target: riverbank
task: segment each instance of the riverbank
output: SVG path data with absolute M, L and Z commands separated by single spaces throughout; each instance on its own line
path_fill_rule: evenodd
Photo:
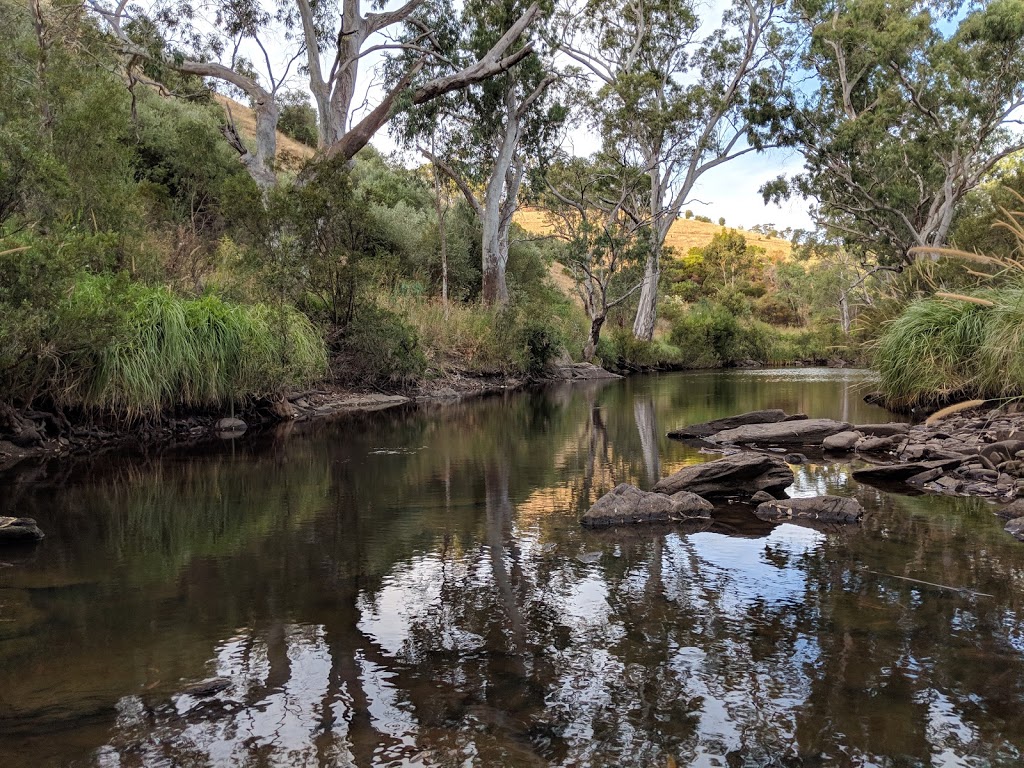
M 360 390 L 325 384 L 315 389 L 286 393 L 278 397 L 257 399 L 235 411 L 219 409 L 195 410 L 154 419 L 139 418 L 128 420 L 98 413 L 49 411 L 0 407 L 0 476 L 27 460 L 38 459 L 46 460 L 86 456 L 121 448 L 164 446 L 170 448 L 181 447 L 218 439 L 234 439 L 248 431 L 283 422 L 298 422 L 328 418 L 346 413 L 371 412 L 410 404 L 471 398 L 521 389 L 532 384 L 614 378 L 619 376 L 592 365 L 564 363 L 552 366 L 540 376 L 531 377 L 502 374 L 476 375 L 454 372 L 440 378 L 421 381 L 406 393 Z

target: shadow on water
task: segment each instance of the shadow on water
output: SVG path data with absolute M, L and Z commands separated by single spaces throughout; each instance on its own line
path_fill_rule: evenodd
M 845 465 L 800 465 L 793 494 L 854 493 L 870 512 L 859 528 L 813 528 L 759 522 L 742 503 L 717 509 L 713 521 L 612 531 L 583 531 L 577 517 L 599 496 L 623 480 L 646 487 L 683 465 L 714 458 L 663 436 L 672 427 L 766 406 L 865 423 L 887 417 L 861 400 L 871 381 L 863 372 L 808 370 L 666 374 L 294 426 L 186 456 L 116 457 L 3 489 L 0 513 L 35 516 L 49 536 L 37 550 L 0 554 L 0 765 L 198 766 L 203 765 L 524 765 L 885 766 L 1018 766 L 1024 746 L 1024 631 L 1021 620 L 1024 554 L 983 504 L 962 499 L 896 496 L 852 483 Z M 187 686 L 213 676 L 227 678 L 226 688 L 202 697 Z

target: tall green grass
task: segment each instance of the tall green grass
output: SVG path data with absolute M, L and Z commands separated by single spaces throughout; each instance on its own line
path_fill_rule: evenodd
M 262 304 L 244 305 L 226 302 L 214 296 L 186 300 L 163 288 L 153 288 L 113 278 L 88 276 L 81 279 L 56 312 L 54 346 L 61 367 L 53 397 L 63 404 L 107 409 L 128 414 L 158 411 L 179 406 L 202 407 L 268 394 L 318 378 L 326 369 L 326 352 L 322 338 L 305 316 L 291 308 L 275 309 Z
M 898 407 L 935 406 L 954 399 L 993 398 L 1024 394 L 1024 285 L 1016 286 L 981 292 L 977 296 L 991 302 L 990 306 L 949 298 L 932 298 L 916 301 L 886 327 L 873 351 L 873 361 L 880 374 L 882 387 L 891 405 Z

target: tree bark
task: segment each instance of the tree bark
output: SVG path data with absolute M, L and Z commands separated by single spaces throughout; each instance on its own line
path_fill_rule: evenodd
M 655 226 L 650 249 L 645 267 L 645 273 L 633 329 L 634 338 L 649 341 L 653 339 L 657 315 L 656 308 L 660 270 L 661 238 L 656 234 L 657 228 Z
M 591 319 L 591 326 L 587 341 L 583 350 L 583 358 L 584 362 L 592 362 L 598 345 L 601 331 L 606 319 L 605 315 L 600 315 Z

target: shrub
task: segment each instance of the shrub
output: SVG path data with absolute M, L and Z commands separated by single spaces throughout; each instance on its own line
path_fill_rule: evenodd
M 384 385 L 406 387 L 424 373 L 427 363 L 416 330 L 401 315 L 370 302 L 359 304 L 352 318 L 333 345 L 332 371 L 336 380 L 349 386 Z

